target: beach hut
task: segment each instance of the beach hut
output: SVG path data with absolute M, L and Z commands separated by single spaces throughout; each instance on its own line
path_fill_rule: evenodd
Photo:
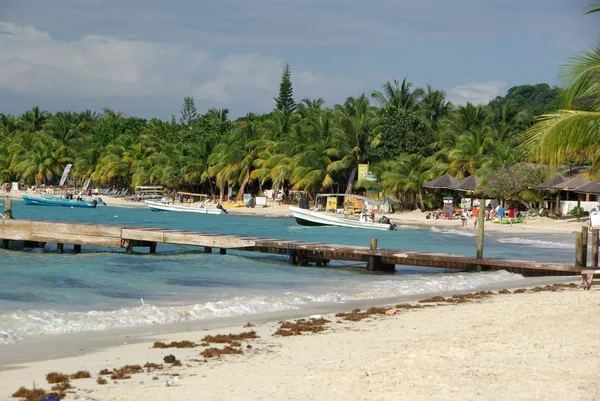
M 562 176 L 561 176 L 555 176 L 533 187 L 534 190 L 543 191 L 556 191 L 556 203 L 553 209 L 549 203 L 549 208 L 557 213 L 560 211 L 560 191 L 552 189 L 554 186 L 562 183 L 568 179 Z
M 551 187 L 551 189 L 567 192 L 575 192 L 575 190 L 592 182 L 586 178 L 582 176 L 575 176 Z M 577 211 L 576 216 L 578 222 L 580 219 L 581 197 L 581 193 L 577 192 Z

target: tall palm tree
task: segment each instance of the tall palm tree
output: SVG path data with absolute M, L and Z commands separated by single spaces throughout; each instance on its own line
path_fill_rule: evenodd
M 539 116 L 535 125 L 527 131 L 522 145 L 529 150 L 529 154 L 535 159 L 556 166 L 567 160 L 575 158 L 582 158 L 593 160 L 595 169 L 600 168 L 600 43 L 596 43 L 591 49 L 571 58 L 569 63 L 563 66 L 561 77 L 562 85 L 566 87 L 563 108 L 557 112 Z M 594 101 L 592 110 L 583 111 L 573 110 L 576 102 L 583 99 L 590 99 Z M 586 14 L 600 12 L 600 1 L 596 0 Z
M 42 111 L 38 106 L 34 106 L 32 109 L 26 112 L 19 118 L 18 125 L 21 130 L 29 132 L 37 132 L 41 130 L 44 123 L 49 116 L 50 118 L 50 113 L 47 111 Z
M 427 90 L 421 101 L 421 106 L 422 112 L 426 120 L 434 131 L 438 132 L 438 127 L 441 120 L 449 115 L 453 107 L 451 103 L 447 101 L 445 92 L 440 90 L 435 90 L 429 85 L 427 85 Z
M 384 109 L 396 108 L 400 110 L 413 111 L 415 110 L 425 94 L 424 90 L 418 87 L 413 90 L 413 84 L 404 79 L 401 83 L 395 79 L 391 82 L 386 82 L 383 86 L 383 92 L 377 91 L 371 91 L 371 97 Z

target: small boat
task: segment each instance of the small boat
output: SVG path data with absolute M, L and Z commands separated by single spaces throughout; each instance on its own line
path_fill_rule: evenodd
M 216 207 L 209 207 L 203 203 L 187 205 L 162 203 L 163 202 L 145 200 L 145 202 L 148 208 L 152 211 L 182 212 L 208 214 L 218 215 L 223 213 L 223 210 Z
M 179 203 L 170 203 L 170 199 L 167 197 L 163 197 L 161 201 L 145 200 L 147 207 L 152 211 L 182 212 L 193 213 L 218 215 L 223 213 L 227 214 L 227 210 L 220 205 L 214 206 L 211 205 L 209 197 L 205 194 L 199 194 L 193 193 L 181 192 L 178 193 Z M 194 202 L 194 198 L 199 198 L 200 202 Z
M 39 197 L 30 195 L 23 194 L 21 196 L 24 201 L 25 205 L 53 206 L 69 207 L 86 208 L 95 208 L 99 204 L 104 204 L 101 199 L 97 200 L 95 199 L 90 201 L 82 200 L 76 200 L 63 198 L 55 196 L 48 195 L 44 195 Z
M 335 226 L 353 228 L 358 228 L 380 230 L 395 230 L 396 226 L 390 222 L 389 218 L 382 216 L 377 222 L 371 221 L 370 222 L 366 212 L 362 211 L 366 202 L 372 205 L 381 203 L 376 200 L 356 195 L 342 194 L 326 194 L 324 195 L 317 195 L 317 198 L 322 197 L 327 197 L 326 207 L 324 212 L 309 210 L 307 204 L 301 205 L 302 207 L 289 207 L 289 209 L 299 225 L 310 226 Z M 337 208 L 337 197 L 344 197 L 344 207 L 341 209 Z M 350 213 L 354 214 L 354 210 L 361 210 L 358 218 L 348 216 Z M 342 216 L 339 215 L 342 211 Z

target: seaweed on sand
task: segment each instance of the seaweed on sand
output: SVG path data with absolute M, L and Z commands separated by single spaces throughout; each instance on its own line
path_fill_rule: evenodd
M 230 344 L 241 341 L 245 340 L 249 340 L 258 338 L 255 331 L 251 331 L 247 332 L 243 332 L 238 334 L 230 334 L 226 335 L 220 334 L 212 336 L 213 335 L 208 335 L 202 338 L 203 343 L 219 343 L 223 344 L 227 343 Z
M 200 355 L 206 358 L 209 358 L 218 357 L 222 355 L 232 355 L 243 354 L 243 351 L 239 349 L 231 347 L 232 346 L 227 345 L 222 349 L 211 347 L 213 348 L 208 348 L 203 351 L 202 351 Z
M 46 379 L 49 384 L 54 384 L 58 383 L 67 382 L 69 381 L 69 377 L 68 375 L 56 372 L 51 372 L 46 375 Z
M 385 315 L 388 309 L 384 308 L 376 307 L 368 308 L 366 312 L 361 312 L 360 309 L 354 309 L 351 313 L 346 313 L 342 312 L 335 315 L 336 317 L 340 317 L 348 321 L 359 321 L 374 315 Z
M 161 349 L 170 348 L 193 348 L 199 346 L 193 342 L 186 340 L 183 341 L 178 341 L 180 342 L 173 341 L 170 343 L 158 342 L 154 342 L 152 349 L 153 348 L 163 348 Z
M 48 394 L 45 390 L 41 389 L 35 389 L 31 390 L 26 388 L 22 386 L 16 392 L 12 394 L 12 397 L 17 398 L 22 398 L 26 401 L 38 401 L 48 396 Z
M 303 333 L 316 333 L 321 332 L 325 330 L 325 325 L 331 321 L 321 318 L 318 319 L 300 319 L 294 322 L 280 322 L 280 328 L 273 334 L 280 336 L 289 336 L 300 335 Z
M 126 365 L 118 369 L 115 369 L 111 376 L 112 381 L 113 380 L 118 380 L 127 379 L 131 378 L 131 374 L 142 373 L 143 371 L 142 367 L 139 365 Z

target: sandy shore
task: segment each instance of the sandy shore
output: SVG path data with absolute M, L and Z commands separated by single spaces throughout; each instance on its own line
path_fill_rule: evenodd
M 581 227 L 589 225 L 589 219 L 585 217 L 578 223 L 575 217 L 568 217 L 560 219 L 553 219 L 545 217 L 528 217 L 524 223 L 515 224 L 511 226 L 506 224 L 500 225 L 487 222 L 485 226 L 487 232 L 494 232 L 514 234 L 519 233 L 570 233 L 581 230 Z M 461 220 L 434 220 L 426 219 L 426 214 L 419 211 L 410 211 L 398 213 L 386 214 L 397 226 L 436 227 L 440 229 L 461 230 Z M 287 205 L 279 205 L 273 202 L 269 202 L 267 207 L 248 208 L 244 207 L 234 207 L 224 204 L 230 215 L 243 215 L 267 217 L 293 217 Z M 145 208 L 145 203 L 131 201 L 121 198 L 116 198 L 108 196 L 101 197 L 109 206 L 118 207 L 126 207 Z M 474 219 L 469 219 L 467 231 L 475 233 Z M 10 198 L 20 199 L 20 191 L 9 193 Z
M 4 366 L 0 374 L 0 399 L 6 399 L 21 386 L 50 389 L 44 378 L 50 372 L 73 373 L 81 369 L 90 370 L 91 378 L 70 381 L 76 389 L 66 399 L 93 400 L 138 400 L 142 399 L 183 400 L 491 400 L 499 399 L 524 400 L 591 400 L 597 398 L 600 362 L 595 352 L 600 342 L 597 330 L 600 324 L 600 316 L 590 312 L 600 305 L 600 286 L 588 292 L 577 289 L 554 292 L 531 292 L 520 294 L 497 295 L 470 303 L 447 305 L 415 310 L 405 310 L 391 316 L 381 315 L 356 322 L 325 315 L 331 321 L 323 332 L 289 337 L 274 336 L 278 323 L 258 324 L 251 328 L 238 326 L 217 330 L 190 332 L 147 338 L 145 342 L 122 345 L 70 358 L 37 362 L 12 367 Z M 188 349 L 152 349 L 153 341 L 192 341 L 199 344 L 205 335 L 240 333 L 255 330 L 260 338 L 241 342 L 243 354 L 204 359 L 200 354 L 204 346 Z M 128 364 L 163 363 L 163 357 L 172 353 L 183 366 L 135 374 L 129 379 L 96 384 L 99 370 L 118 368 Z M 166 381 L 178 377 L 176 386 L 167 386 Z M 222 344 L 210 345 L 223 348 Z

